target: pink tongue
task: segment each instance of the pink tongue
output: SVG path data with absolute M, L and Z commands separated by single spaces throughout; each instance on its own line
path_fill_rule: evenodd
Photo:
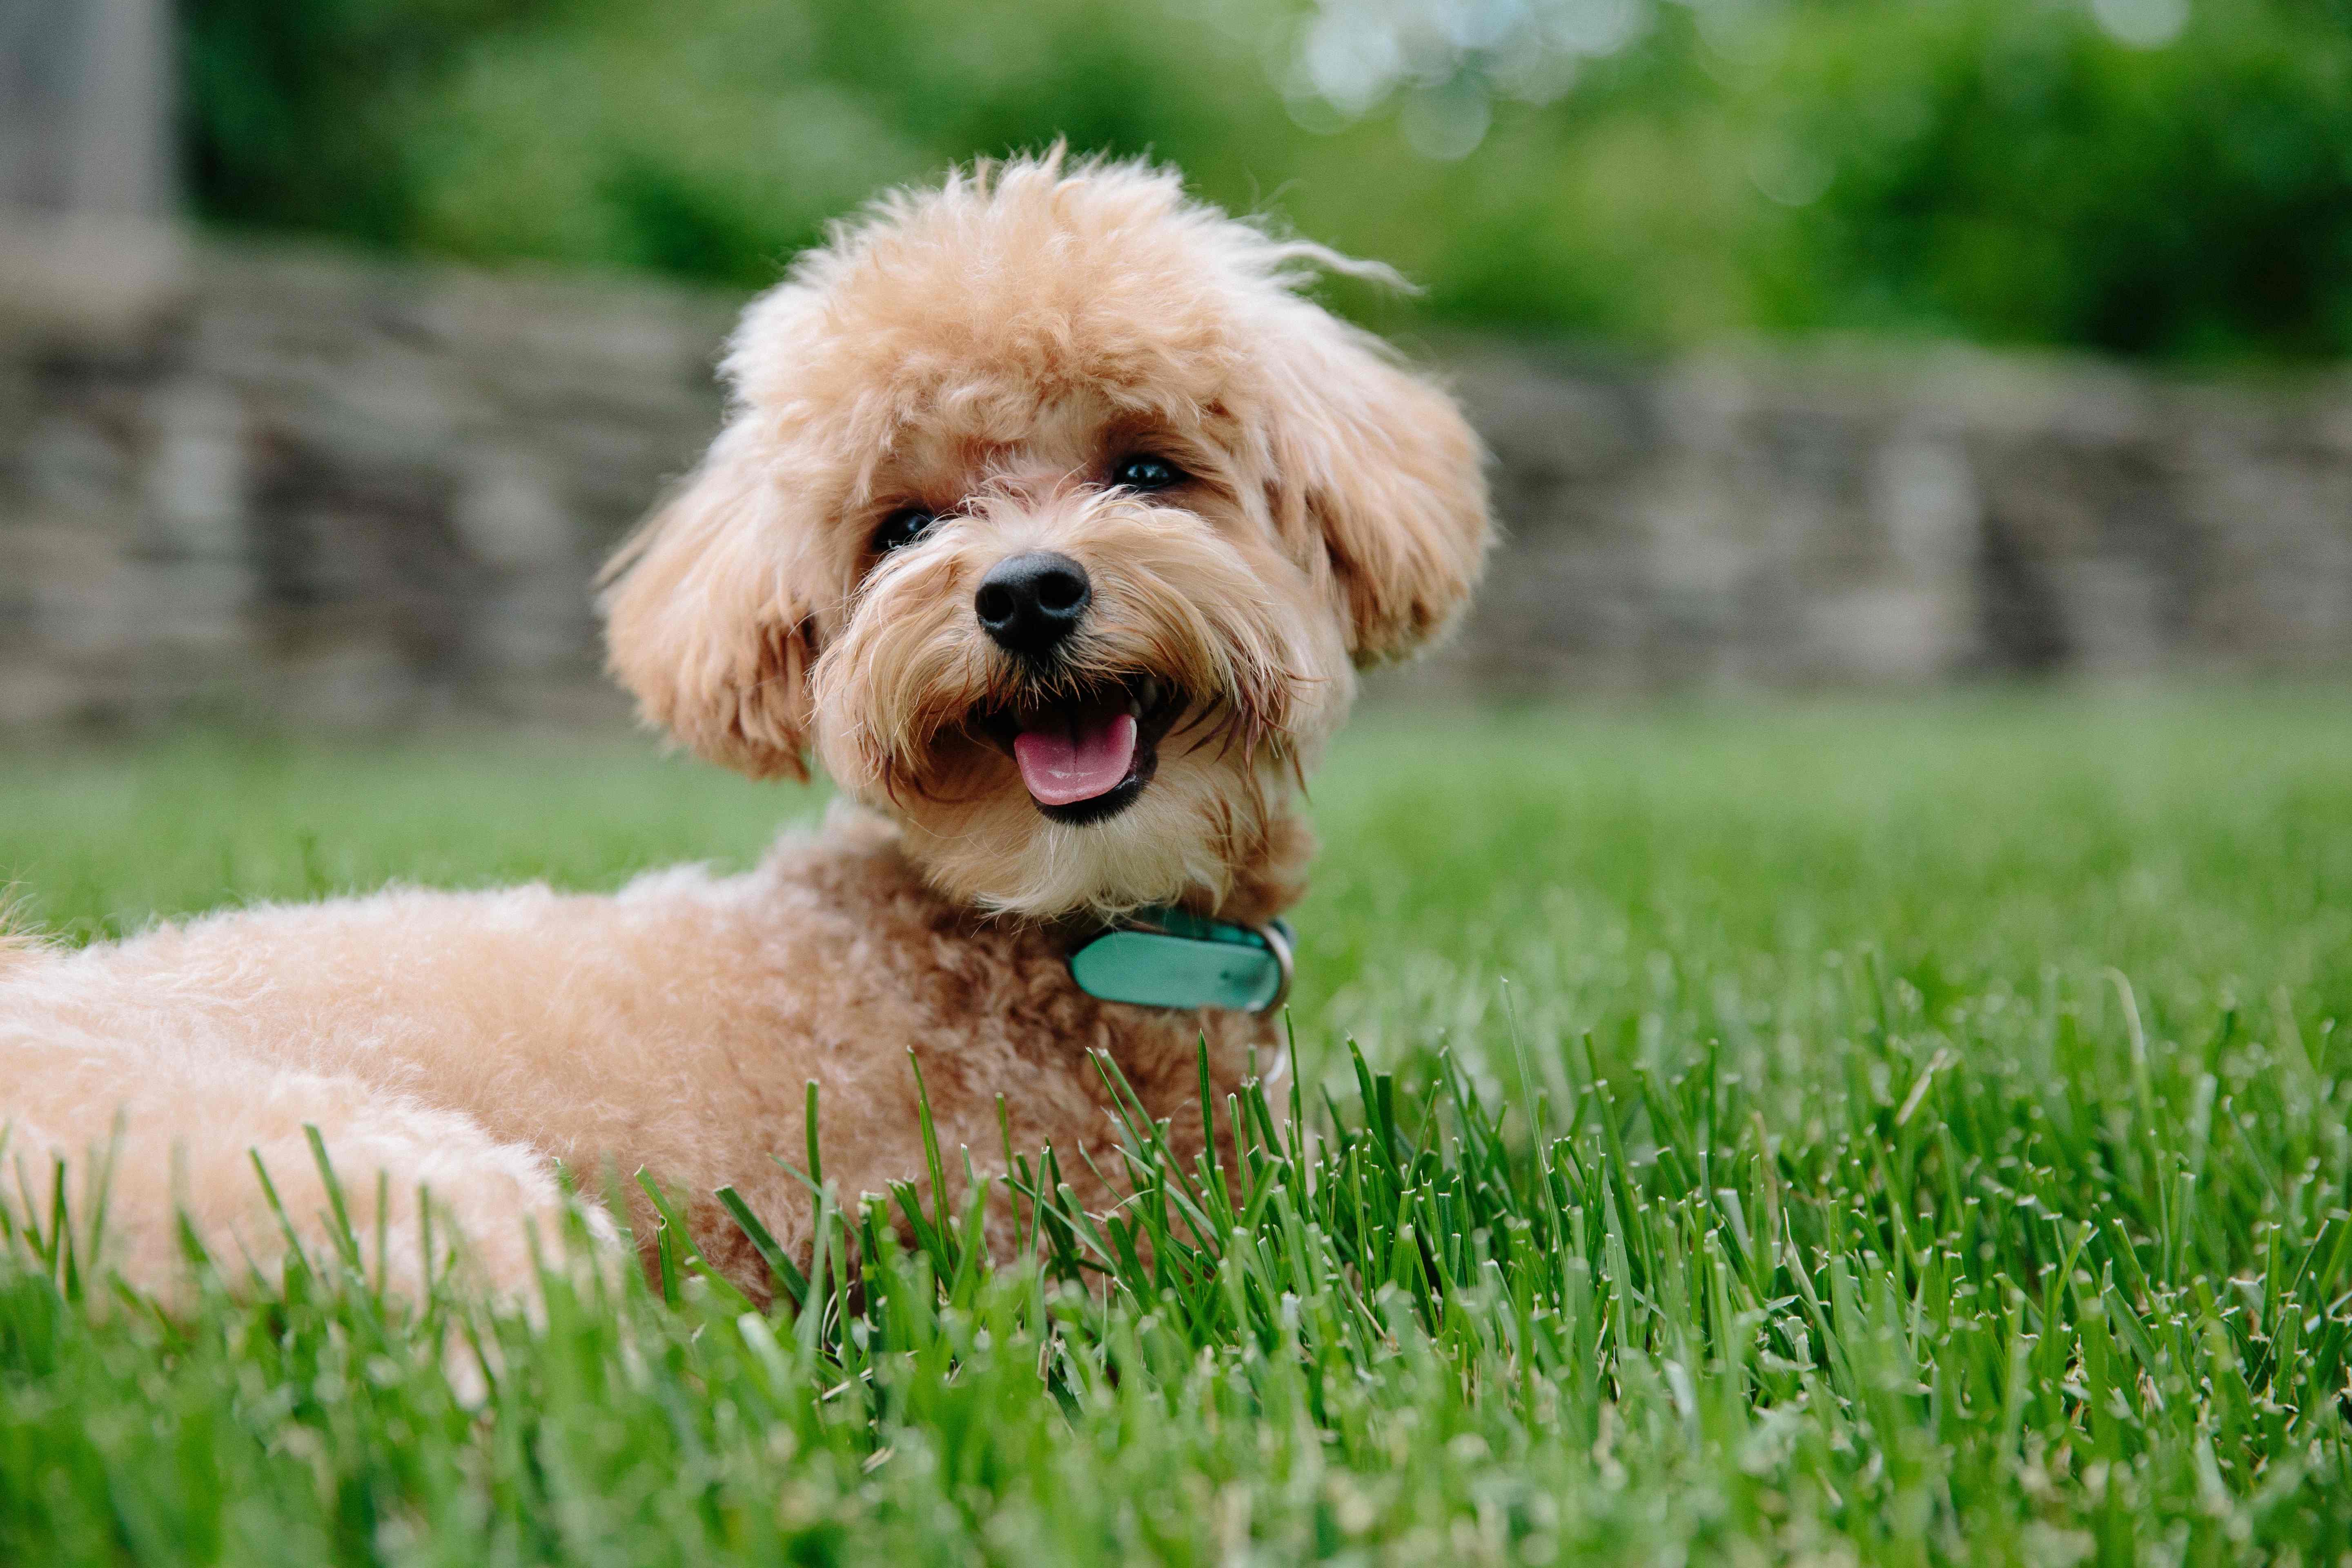
M 1120 711 L 1106 718 L 1091 715 L 1074 725 L 1021 731 L 1013 740 L 1013 752 L 1025 784 L 1036 802 L 1048 805 L 1070 805 L 1099 796 L 1118 786 L 1131 769 L 1137 740 L 1137 723 L 1133 715 Z

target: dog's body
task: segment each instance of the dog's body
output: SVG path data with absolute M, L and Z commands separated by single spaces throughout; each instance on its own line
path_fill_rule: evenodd
M 560 1161 L 587 1187 L 641 1168 L 683 1195 L 700 1250 L 754 1293 L 767 1271 L 709 1194 L 734 1185 L 788 1246 L 805 1250 L 808 1199 L 774 1157 L 802 1158 L 806 1084 L 819 1085 L 824 1173 L 850 1196 L 923 1175 L 913 1053 L 954 1175 L 1050 1144 L 1090 1207 L 1113 1197 L 1093 1173 L 1118 1173 L 1110 1077 L 1124 1078 L 1181 1154 L 1202 1147 L 1197 1051 L 1204 1039 L 1216 1097 L 1278 1058 L 1265 1014 L 1100 1001 L 1071 977 L 1073 948 L 1143 905 L 1259 928 L 1298 897 L 1310 840 L 1295 816 L 1294 787 L 1353 697 L 1353 667 L 1406 652 L 1450 621 L 1475 583 L 1488 533 L 1476 447 L 1449 401 L 1297 293 L 1301 264 L 1336 259 L 1183 202 L 1171 175 L 1045 158 L 887 201 L 751 309 L 728 363 L 738 405 L 702 468 L 620 556 L 605 601 L 614 668 L 655 720 L 705 753 L 758 776 L 798 772 L 812 742 L 846 798 L 823 835 L 787 838 L 750 875 L 655 874 L 610 897 L 395 891 L 331 904 L 238 910 L 73 954 L 0 942 L 0 1111 L 18 1161 L 114 1151 L 109 1261 L 138 1284 L 168 1290 L 180 1274 L 177 1215 L 215 1252 L 268 1261 L 282 1246 L 250 1166 L 257 1152 L 307 1242 L 323 1244 L 328 1205 L 304 1128 L 320 1129 L 360 1235 L 385 1234 L 396 1286 L 419 1278 L 418 1189 L 456 1222 L 493 1285 L 522 1291 L 533 1276 L 522 1217 L 554 1228 Z
M 985 919 L 932 891 L 887 826 L 869 817 L 782 842 L 757 870 L 718 879 L 691 868 L 650 875 L 612 897 L 554 894 L 541 886 L 468 894 L 402 889 L 336 903 L 240 910 L 26 966 L 0 990 L 0 1070 L 16 1151 L 103 1147 L 118 1109 L 139 1141 L 115 1161 L 111 1262 L 131 1279 L 167 1282 L 175 1272 L 174 1206 L 219 1250 L 267 1259 L 281 1246 L 247 1157 L 259 1152 L 291 1215 L 317 1223 L 328 1206 L 303 1126 L 320 1126 L 372 1246 L 376 1171 L 384 1173 L 394 1272 L 415 1277 L 420 1184 L 465 1228 L 492 1279 L 510 1287 L 530 1278 L 523 1215 L 553 1244 L 560 1196 L 550 1158 L 566 1163 L 588 1190 L 643 1166 L 685 1199 L 698 1247 L 747 1289 L 764 1294 L 767 1270 L 709 1194 L 732 1184 L 805 1261 L 810 1196 L 772 1155 L 805 1165 L 805 1084 L 818 1084 L 824 1173 L 846 1194 L 924 1174 L 912 1052 L 957 1178 L 966 1146 L 982 1170 L 1001 1171 L 1004 1133 L 1024 1153 L 1052 1143 L 1081 1200 L 1097 1208 L 1108 1195 L 1093 1173 L 1120 1169 L 1102 1053 L 1181 1147 L 1199 1148 L 1198 1047 L 1205 1036 L 1214 1081 L 1225 1088 L 1279 1058 L 1265 1015 L 1118 1007 L 1078 991 L 1066 968 L 1069 934 L 1050 926 Z M 152 1157 L 166 1139 L 179 1146 L 178 1163 Z

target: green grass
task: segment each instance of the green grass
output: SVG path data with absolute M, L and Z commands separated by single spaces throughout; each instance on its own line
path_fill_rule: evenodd
M 1301 1107 L 1289 1131 L 1244 1100 L 1241 1169 L 1177 1171 L 1135 1130 L 1140 1198 L 1108 1221 L 1069 1213 L 1034 1163 L 1012 1199 L 1037 1235 L 1036 1262 L 992 1272 L 912 1188 L 919 1246 L 902 1252 L 871 1215 L 838 1216 L 801 1310 L 753 1317 L 679 1255 L 671 1289 L 554 1284 L 543 1326 L 493 1317 L 446 1289 L 421 1313 L 371 1298 L 366 1237 L 266 1300 L 228 1299 L 167 1323 L 91 1279 L 49 1214 L 16 1206 L 0 1270 L 0 1562 L 439 1563 L 1591 1561 L 2333 1562 L 2352 1546 L 2347 1416 L 2352 1202 L 2352 735 L 2344 690 L 2006 698 L 1366 722 L 1318 780 L 1321 879 L 1302 914 Z M 106 755 L 0 758 L 0 861 L 43 921 L 80 936 L 246 897 L 534 876 L 593 887 L 680 856 L 739 864 L 814 797 L 758 789 L 631 751 L 450 743 L 326 752 L 214 743 Z M 863 1233 L 864 1287 L 845 1289 L 838 1260 Z M 449 1378 L 487 1348 L 487 1393 Z

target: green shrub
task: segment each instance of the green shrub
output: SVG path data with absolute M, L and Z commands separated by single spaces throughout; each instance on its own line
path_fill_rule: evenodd
M 1578 60 L 1562 90 L 1511 96 L 1538 45 L 1513 37 L 1433 61 L 1350 116 L 1303 86 L 1298 42 L 1309 8 L 1226 0 L 676 0 L 660 6 L 582 0 L 190 0 L 187 16 L 194 186 L 201 211 L 226 221 L 316 228 L 418 251 L 626 267 L 753 286 L 874 189 L 971 157 L 1052 142 L 1178 162 L 1206 195 L 1402 265 L 1428 292 L 1399 322 L 1453 322 L 1668 346 L 1727 335 L 1862 332 L 2057 345 L 2173 359 L 2314 358 L 2352 351 L 2352 5 L 2336 0 L 1644 0 L 1622 48 Z M 1430 157 L 1413 118 L 1434 105 L 1460 110 L 1477 144 L 1463 157 Z M 1343 17 L 1370 0 L 1319 0 Z
M 2081 344 L 2128 354 L 2339 353 L 2352 348 L 2352 7 L 2205 0 L 2198 17 L 2169 47 L 2133 49 L 2103 36 L 2069 9 L 1985 2 L 1848 10 L 1805 30 L 1763 109 L 1834 172 L 1814 210 L 1789 225 L 1760 318 L 1773 327 L 1911 325 L 2001 341 Z

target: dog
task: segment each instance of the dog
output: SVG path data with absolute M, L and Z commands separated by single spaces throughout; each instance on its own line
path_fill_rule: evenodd
M 824 1177 L 850 1197 L 926 1177 L 915 1066 L 961 1203 L 965 1174 L 1048 1146 L 1087 1207 L 1117 1202 L 1118 1110 L 1130 1094 L 1186 1163 L 1203 1150 L 1202 1052 L 1215 1101 L 1279 1060 L 1276 1012 L 1312 838 L 1298 812 L 1306 773 L 1352 704 L 1360 670 L 1421 649 L 1457 620 L 1479 577 L 1492 532 L 1479 445 L 1446 391 L 1307 294 L 1327 271 L 1392 275 L 1189 199 L 1176 173 L 1141 163 L 1067 159 L 1057 149 L 881 197 L 749 306 L 722 361 L 730 408 L 703 462 L 618 552 L 600 587 L 611 668 L 650 722 L 700 755 L 758 778 L 806 778 L 812 752 L 837 791 L 823 831 L 788 835 L 747 875 L 668 868 L 604 896 L 417 890 L 215 913 L 72 952 L 18 937 L 0 948 L 0 1117 L 26 1193 L 62 1158 L 82 1209 L 106 1172 L 107 1268 L 163 1300 L 185 1288 L 183 1224 L 215 1259 L 282 1268 L 287 1237 L 252 1166 L 264 1166 L 297 1241 L 321 1257 L 347 1222 L 398 1292 L 428 1288 L 430 1225 L 463 1235 L 465 1264 L 489 1290 L 526 1296 L 576 1185 L 641 1170 L 677 1195 L 693 1244 L 717 1271 L 765 1301 L 769 1267 L 713 1193 L 729 1186 L 805 1262 L 813 1205 L 795 1173 L 814 1083 Z M 992 1205 L 985 1237 L 1000 1257 L 1017 1238 L 1008 1205 Z M 647 1251 L 656 1216 L 633 1192 L 625 1219 Z M 311 1151 L 314 1128 L 332 1161 L 343 1221 Z M 615 1217 L 589 1205 L 591 1230 L 617 1245 Z

